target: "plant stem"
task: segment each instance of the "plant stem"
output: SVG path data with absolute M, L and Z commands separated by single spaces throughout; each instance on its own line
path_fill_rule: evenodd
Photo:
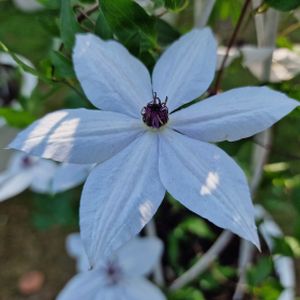
M 77 20 L 79 24 L 80 23 L 86 19 L 90 15 L 94 12 L 98 10 L 99 8 L 99 3 L 97 0 L 97 3 L 92 6 L 84 12 L 82 12 L 77 16 Z
M 240 29 L 245 16 L 248 8 L 251 2 L 251 0 L 245 0 L 243 7 L 236 26 L 228 44 L 226 52 L 216 79 L 215 86 L 210 95 L 214 95 L 218 93 L 221 84 L 222 78 L 226 64 L 230 50 L 234 44 L 238 35 Z
M 291 25 L 284 30 L 278 35 L 282 36 L 285 36 L 289 34 L 298 29 L 300 29 L 300 22 L 296 23 L 295 23 Z
M 187 284 L 195 279 L 207 269 L 215 260 L 224 249 L 229 243 L 233 237 L 232 233 L 224 230 L 222 233 L 211 247 L 198 261 L 195 265 L 194 265 L 182 275 L 174 281 L 170 287 L 170 291 L 171 290 L 175 291 L 180 289 Z

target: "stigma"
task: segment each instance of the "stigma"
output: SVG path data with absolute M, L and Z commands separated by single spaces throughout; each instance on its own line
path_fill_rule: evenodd
M 157 92 L 153 93 L 153 100 L 150 102 L 143 108 L 141 113 L 142 115 L 143 122 L 148 126 L 157 129 L 161 127 L 167 123 L 169 118 L 169 114 L 167 104 L 168 97 L 167 99 L 167 96 L 164 102 L 160 101 L 162 100 L 157 96 Z

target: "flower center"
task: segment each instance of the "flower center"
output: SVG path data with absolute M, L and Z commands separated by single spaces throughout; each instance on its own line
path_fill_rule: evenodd
M 23 168 L 28 168 L 32 166 L 34 162 L 33 161 L 30 157 L 26 156 L 22 159 L 21 163 Z
M 153 100 L 146 105 L 143 109 L 141 113 L 142 114 L 143 122 L 148 126 L 157 129 L 164 125 L 168 122 L 169 116 L 168 110 L 167 103 L 168 98 L 166 97 L 165 101 L 163 103 L 161 100 L 157 95 L 157 93 L 153 93 Z
M 110 261 L 107 263 L 106 270 L 106 275 L 109 281 L 109 284 L 113 285 L 118 283 L 120 280 L 122 276 L 122 271 L 121 269 L 116 262 Z

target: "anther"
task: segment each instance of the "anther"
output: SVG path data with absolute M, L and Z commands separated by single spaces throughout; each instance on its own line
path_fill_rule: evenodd
M 153 100 L 146 105 L 143 109 L 141 113 L 142 115 L 143 121 L 147 126 L 158 129 L 159 128 L 167 123 L 169 118 L 168 108 L 166 104 L 167 104 L 168 96 L 163 103 L 159 97 L 158 97 L 156 92 L 154 92 L 153 95 Z

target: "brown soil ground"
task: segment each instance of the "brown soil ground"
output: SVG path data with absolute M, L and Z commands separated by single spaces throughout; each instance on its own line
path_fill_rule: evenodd
M 45 231 L 38 231 L 31 225 L 28 201 L 25 193 L 23 197 L 9 200 L 0 204 L 0 300 L 49 300 L 53 299 L 68 280 L 75 272 L 74 260 L 67 256 L 65 249 L 65 238 L 68 233 L 65 229 L 57 228 Z M 40 271 L 44 274 L 46 279 L 44 284 L 40 291 L 35 294 L 29 296 L 25 296 L 20 293 L 18 289 L 18 282 L 21 276 L 26 273 L 35 270 Z

